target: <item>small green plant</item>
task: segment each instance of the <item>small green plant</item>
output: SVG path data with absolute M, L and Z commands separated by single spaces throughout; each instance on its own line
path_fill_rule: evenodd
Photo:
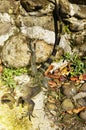
M 80 58 L 79 58 L 77 54 L 72 55 L 72 56 L 68 53 L 67 52 L 64 56 L 65 59 L 69 61 L 70 61 L 70 65 L 71 69 L 70 71 L 70 75 L 73 76 L 79 75 L 85 72 L 85 67 L 84 62 L 82 62 Z
M 4 67 L 3 72 L 1 76 L 1 78 L 5 85 L 9 86 L 11 88 L 15 88 L 16 85 L 14 81 L 14 76 L 18 76 L 24 73 L 27 73 L 27 69 L 25 68 L 20 68 L 16 69 L 12 68 L 5 68 Z
M 69 34 L 70 33 L 72 32 L 69 30 L 69 26 L 68 25 L 64 25 L 63 30 L 64 34 L 65 32 Z
M 71 53 L 65 53 L 63 57 L 65 59 L 70 61 L 72 57 L 70 54 Z

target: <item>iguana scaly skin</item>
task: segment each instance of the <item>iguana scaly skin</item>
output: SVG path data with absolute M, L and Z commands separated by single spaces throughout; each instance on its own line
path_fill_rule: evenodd
M 38 72 L 36 65 L 36 55 L 35 51 L 36 47 L 35 44 L 36 44 L 35 42 L 37 41 L 29 41 L 28 44 L 29 50 L 30 48 L 31 58 L 31 82 L 23 86 L 20 86 L 16 89 L 19 91 L 20 95 L 18 96 L 17 105 L 18 106 L 21 102 L 22 106 L 23 104 L 27 104 L 28 106 L 28 110 L 27 114 L 29 117 L 29 119 L 31 119 L 30 116 L 31 118 L 32 114 L 34 107 L 35 103 L 33 102 L 32 98 L 38 94 L 38 92 L 39 94 L 43 86 L 47 86 L 47 81 L 46 79 L 41 72 Z M 17 92 L 16 90 L 15 93 Z
M 42 73 L 37 70 L 36 61 L 36 52 L 35 54 L 36 47 L 36 43 L 35 39 L 34 41 L 29 41 L 28 38 L 26 39 L 30 42 L 28 42 L 28 46 L 30 50 L 31 56 L 31 67 L 32 73 L 31 73 L 33 80 L 33 84 L 31 88 L 29 84 L 29 86 L 27 85 L 25 86 L 22 92 L 23 92 L 23 95 L 18 98 L 18 100 L 17 104 L 22 103 L 22 101 L 26 102 L 28 105 L 28 110 L 27 114 L 29 115 L 29 120 L 31 115 L 32 117 L 32 113 L 34 108 L 35 103 L 33 102 L 31 98 L 34 96 L 35 96 L 40 92 L 42 87 L 44 86 L 47 87 L 48 85 L 47 80 Z M 56 52 L 57 52 L 59 40 L 60 38 L 60 36 L 58 32 L 58 23 L 56 23 L 60 20 L 59 11 L 59 2 L 58 5 L 56 0 L 54 1 L 55 3 L 55 8 L 53 13 L 54 18 L 55 34 L 55 44 L 53 52 L 51 58 L 48 59 L 49 63 L 48 65 L 50 64 L 55 57 Z

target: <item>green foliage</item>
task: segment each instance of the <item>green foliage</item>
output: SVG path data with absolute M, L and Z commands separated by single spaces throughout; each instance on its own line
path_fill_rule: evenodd
M 72 55 L 72 56 L 68 53 L 67 52 L 64 56 L 65 59 L 69 61 L 70 61 L 70 65 L 71 69 L 70 71 L 70 75 L 73 76 L 79 75 L 85 72 L 85 67 L 84 62 L 82 62 L 80 58 L 79 58 L 77 54 Z
M 24 73 L 27 73 L 27 69 L 25 68 L 20 68 L 16 69 L 10 68 L 5 68 L 4 67 L 3 72 L 1 76 L 2 81 L 4 81 L 5 85 L 9 86 L 11 88 L 15 88 L 16 85 L 14 81 L 14 76 L 19 76 Z
M 69 26 L 67 25 L 66 24 L 63 28 L 63 32 L 65 33 L 65 32 L 69 34 L 70 33 L 72 32 L 69 30 Z
M 70 53 L 65 53 L 63 58 L 67 60 L 71 60 L 72 57 L 71 57 Z

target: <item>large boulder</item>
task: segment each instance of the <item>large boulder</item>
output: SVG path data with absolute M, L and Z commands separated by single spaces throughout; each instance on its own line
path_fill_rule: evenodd
M 28 42 L 27 39 L 23 34 L 19 33 L 20 34 L 17 34 L 13 36 L 12 36 L 8 39 L 3 47 L 1 55 L 1 57 L 3 64 L 7 66 L 8 67 L 13 67 L 15 68 L 24 67 L 30 64 L 30 58 L 31 56 L 30 51 L 28 45 L 29 40 Z M 51 45 L 49 45 L 45 42 L 41 40 L 37 40 L 36 43 L 36 62 L 38 63 L 46 61 L 51 54 L 53 49 L 53 46 Z
M 8 39 L 3 47 L 1 55 L 2 60 L 3 64 L 7 66 L 8 67 L 14 67 L 18 68 L 19 67 L 23 67 L 29 64 L 30 57 L 30 53 L 28 53 L 29 49 L 28 50 L 28 45 L 26 39 L 26 37 L 25 36 L 21 34 L 17 34 L 17 35 L 12 36 Z

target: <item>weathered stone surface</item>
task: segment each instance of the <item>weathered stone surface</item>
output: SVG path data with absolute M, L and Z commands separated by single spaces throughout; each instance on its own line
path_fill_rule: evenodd
M 74 108 L 74 106 L 70 99 L 65 99 L 62 103 L 62 108 L 65 110 L 70 110 Z
M 63 31 L 64 34 L 69 33 L 71 33 L 70 37 L 69 35 L 70 38 L 61 36 L 60 43 L 59 42 L 60 47 L 62 47 L 63 48 L 65 52 L 72 52 L 76 53 L 80 56 L 82 56 L 82 57 L 86 55 L 86 52 L 84 48 L 86 48 L 85 45 L 86 47 L 86 2 L 83 1 L 85 0 L 79 0 L 81 1 L 75 0 L 77 1 L 71 0 L 60 0 L 61 9 L 60 10 L 60 14 L 63 22 L 62 26 L 63 24 L 63 28 L 66 28 L 65 31 Z M 70 45 L 71 45 L 72 43 L 73 47 L 72 49 Z M 68 43 L 69 41 L 69 45 Z M 68 51 L 69 50 L 71 51 Z
M 54 4 L 51 2 L 47 0 L 36 0 L 38 1 L 34 0 L 33 1 L 31 0 L 20 0 L 20 2 L 22 6 L 26 11 L 27 12 L 31 15 L 42 16 L 40 15 L 48 14 L 52 13 L 54 8 Z M 31 14 L 31 12 L 32 12 L 32 13 Z
M 9 32 L 11 26 L 10 23 L 3 22 L 5 23 L 0 22 L 0 35 L 3 35 L 7 33 L 8 32 Z
M 67 1 L 69 0 L 64 1 L 66 0 L 60 0 L 61 9 L 60 7 L 60 9 L 62 18 L 63 17 L 69 17 L 71 14 L 71 16 L 74 15 L 74 10 L 72 13 L 71 11 L 71 7 L 69 2 Z
M 82 5 L 72 4 L 67 0 L 66 1 L 64 0 L 60 0 L 61 10 L 61 11 L 63 17 L 68 17 L 73 16 L 81 18 L 86 18 L 86 12 L 85 14 L 86 6 L 86 5 Z
M 42 50 L 37 50 L 37 62 L 41 62 L 46 60 L 51 53 L 53 47 L 50 45 L 46 47 L 46 44 L 50 44 L 54 45 L 55 41 L 54 24 L 53 13 L 52 15 L 55 6 L 54 2 L 56 2 L 54 0 L 50 1 L 46 0 L 42 1 L 42 0 L 35 1 L 37 0 L 23 0 L 19 1 L 15 0 L 10 1 L 8 0 L 2 0 L 0 6 L 0 22 L 1 20 L 0 27 L 1 27 L 0 34 L 1 34 L 0 39 L 0 45 L 4 45 L 4 42 L 8 39 L 10 35 L 14 35 L 15 37 L 16 31 L 15 34 L 12 28 L 12 24 L 15 28 L 17 26 L 18 29 L 17 32 L 20 30 L 25 36 L 27 36 L 33 40 L 34 39 L 38 39 L 37 44 L 37 48 L 41 48 L 42 45 L 45 48 L 43 52 L 44 56 L 44 58 L 42 54 Z M 78 52 L 82 53 L 83 50 L 83 55 L 85 55 L 86 52 L 84 48 L 85 48 L 86 30 L 85 32 L 86 24 L 86 12 L 85 14 L 86 7 L 85 3 L 81 4 L 83 3 L 79 1 L 80 4 L 77 4 L 77 1 L 75 2 L 71 0 L 60 0 L 61 9 L 61 13 L 60 14 L 63 22 L 64 22 L 63 26 L 64 25 L 66 21 L 68 27 L 69 24 L 69 28 L 72 32 L 71 35 L 65 33 L 61 37 L 59 44 L 60 47 L 63 48 L 64 52 L 68 52 L 72 54 L 72 49 L 70 45 L 71 45 L 71 40 L 73 41 L 73 45 L 77 46 L 77 52 Z M 45 51 L 49 52 L 47 53 L 45 53 Z M 56 0 L 57 2 L 58 4 L 58 0 Z M 5 2 L 5 7 L 4 5 Z M 9 31 L 9 36 L 8 34 Z M 76 32 L 77 30 L 77 34 Z M 80 48 L 79 46 L 80 44 Z
M 27 43 L 26 38 L 25 36 L 21 34 L 16 34 L 18 35 L 13 36 L 7 41 L 3 47 L 2 52 L 2 56 L 1 54 L 2 61 L 4 65 L 12 67 L 17 67 L 15 68 L 19 67 L 23 67 L 28 65 L 29 63 L 30 57 L 30 53 L 27 52 L 29 51 Z
M 63 48 L 65 54 L 67 52 L 71 54 L 72 54 L 72 50 L 70 46 L 70 40 L 69 42 L 70 36 L 71 35 L 64 33 L 66 34 L 62 35 L 59 43 L 59 47 Z
M 24 25 L 28 27 L 36 26 L 40 25 L 39 26 L 44 28 L 45 29 L 54 31 L 54 21 L 53 16 L 45 16 L 39 17 L 29 16 L 25 16 L 27 17 L 22 17 L 22 21 L 24 24 Z
M 12 67 L 18 68 L 19 67 L 23 67 L 27 66 L 30 62 L 30 55 L 31 55 L 29 51 L 28 44 L 28 43 L 25 36 L 21 34 L 16 34 L 18 35 L 11 36 L 7 41 L 3 47 L 1 56 L 3 64 L 9 67 L 9 66 Z M 36 62 L 38 63 L 46 61 L 52 52 L 53 48 L 53 46 L 47 44 L 43 41 L 39 40 L 36 43 L 36 59 L 37 57 Z
M 13 23 L 13 18 L 7 13 L 0 13 L 0 21 L 2 22 Z
M 81 56 L 86 56 L 86 41 L 84 44 L 79 47 L 79 51 L 81 52 Z
M 32 11 L 37 11 L 41 9 L 48 4 L 48 1 L 46 0 L 43 1 L 39 0 L 38 1 L 34 0 L 20 0 L 20 2 L 22 6 L 27 12 Z
M 36 62 L 38 63 L 46 61 L 48 58 L 48 56 L 49 58 L 53 50 L 53 45 L 49 45 L 45 42 L 42 40 L 38 40 L 36 43 L 36 59 L 37 57 Z
M 72 34 L 73 45 L 75 46 L 79 45 L 80 47 L 82 44 L 86 44 L 86 30 L 82 30 L 84 31 L 80 31 Z
M 86 5 L 81 5 L 77 6 L 80 8 L 75 12 L 75 17 L 81 18 L 84 19 L 85 18 L 86 20 Z
M 86 110 L 81 112 L 80 113 L 80 117 L 84 120 L 86 121 Z
M 5 12 L 9 11 L 10 7 L 11 7 L 10 3 L 11 2 L 7 0 L 5 1 L 0 0 L 0 12 Z
M 16 33 L 19 32 L 18 28 L 15 27 L 17 26 L 12 26 L 11 23 L 4 21 L 6 22 L 0 22 L 0 46 L 3 46 L 6 40 L 12 35 L 14 35 L 15 31 Z M 1 53 L 1 52 L 0 51 L 0 53 Z
M 65 19 L 68 23 L 69 21 L 69 26 L 70 30 L 75 31 L 80 31 L 86 29 L 86 20 L 79 20 L 74 17 L 70 17 L 72 18 Z
M 23 26 L 22 28 L 21 26 L 21 31 L 23 34 L 28 36 L 29 38 L 34 39 L 38 39 L 43 40 L 49 44 L 50 44 L 54 45 L 55 41 L 55 33 L 52 31 L 47 30 L 39 26 L 35 26 L 29 27 L 27 29 L 27 26 Z
M 10 14 L 14 13 L 17 13 L 19 9 L 19 3 L 17 1 L 13 0 L 0 0 L 0 12 L 3 13 L 7 12 L 8 13 L 12 13 Z

